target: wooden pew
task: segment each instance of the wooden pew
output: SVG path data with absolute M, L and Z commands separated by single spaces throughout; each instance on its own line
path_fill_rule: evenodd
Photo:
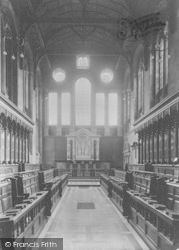
M 127 179 L 127 171 L 115 170 L 115 176 L 109 178 L 104 181 L 104 176 L 100 178 L 104 187 L 104 182 L 108 183 L 109 188 L 109 181 L 111 178 L 112 188 L 112 194 L 111 198 L 121 212 L 126 212 L 129 217 L 129 220 L 132 225 L 150 247 L 152 249 L 172 250 L 179 248 L 179 192 L 178 171 L 170 166 L 166 168 L 159 166 L 154 166 L 151 172 L 145 170 L 145 166 L 141 164 L 129 167 L 130 173 L 133 181 L 127 186 L 131 188 L 126 190 L 126 196 L 123 195 L 123 190 L 120 186 L 120 182 Z M 124 202 L 124 196 L 126 206 L 121 206 Z M 158 202 L 162 200 L 162 204 Z M 106 186 L 105 190 L 107 190 Z
M 128 187 L 127 182 L 122 181 L 118 183 L 117 183 L 113 181 L 112 182 L 112 194 L 111 199 L 115 204 L 118 208 L 123 214 L 125 217 L 127 214 L 126 208 L 127 210 L 126 203 L 126 192 L 128 189 Z
M 178 239 L 179 221 L 179 213 L 173 213 L 173 211 L 167 209 L 165 205 L 158 204 L 156 200 L 153 200 L 149 197 L 144 196 L 140 196 L 136 193 L 132 193 L 131 191 L 126 191 L 129 195 L 129 202 L 131 210 L 130 213 L 130 222 L 134 227 L 147 242 L 151 247 L 151 248 L 155 248 L 165 250 L 169 249 L 169 250 L 177 248 L 179 243 Z
M 145 171 L 146 169 L 144 168 L 146 168 L 145 164 L 128 164 L 128 171 Z
M 143 171 L 139 171 L 133 170 L 133 190 L 129 190 L 127 191 L 130 210 L 129 213 L 130 222 L 133 226 L 152 249 L 172 250 L 179 248 L 179 237 L 178 239 L 179 231 L 179 184 L 176 178 L 171 178 L 167 171 L 165 172 L 168 174 L 160 173 Z M 152 189 L 155 191 L 155 195 L 151 195 L 152 184 L 155 184 Z M 153 177 L 156 179 L 156 183 L 151 183 Z
M 151 177 L 155 175 L 154 174 L 150 172 L 142 171 L 134 171 L 133 174 L 133 190 L 138 191 L 136 192 L 142 193 L 149 194 L 150 190 L 150 187 Z
M 125 216 L 127 215 L 126 206 L 126 192 L 128 188 L 127 182 L 120 178 L 115 176 L 108 176 L 104 174 L 101 174 L 101 187 L 102 187 L 104 191 L 108 196 Z
M 22 203 L 16 204 L 13 208 L 12 203 L 12 178 L 0 183 L 0 199 L 2 206 L 2 210 L 0 216 L 0 226 L 1 238 L 3 242 L 3 238 L 14 239 L 18 242 L 23 242 L 24 238 L 29 239 L 35 237 L 40 229 L 43 227 L 46 221 L 46 214 L 48 205 L 48 191 L 39 191 L 38 184 L 38 171 L 32 171 L 30 172 L 17 173 L 18 181 L 21 180 L 23 184 L 23 191 L 24 199 L 20 202 Z M 1 248 L 4 249 L 4 247 Z
M 13 207 L 12 204 L 12 189 L 11 180 L 12 179 L 9 178 L 1 180 L 0 185 L 0 215 L 4 214 L 7 211 Z
M 58 175 L 58 169 L 50 169 L 48 170 L 47 170 L 39 172 L 39 182 L 40 190 L 47 190 L 49 193 L 51 199 L 52 209 L 53 210 L 57 204 L 57 203 L 62 195 L 62 193 L 64 189 L 67 184 L 67 179 L 68 175 L 66 174 L 65 174 L 61 176 Z
M 67 187 L 68 181 L 68 174 L 63 174 L 61 177 L 60 175 L 61 181 L 62 195 L 63 193 L 64 192 L 66 187 Z
M 115 168 L 114 173 L 115 173 L 115 177 L 122 181 L 126 181 L 126 171 L 120 170 L 116 170 Z
M 178 179 L 179 179 L 179 165 L 175 165 L 163 164 L 153 164 L 153 166 L 154 172 L 160 175 L 165 175 L 166 177 L 166 175 L 171 178 Z
M 109 180 L 109 176 L 108 176 L 104 174 L 100 174 L 100 178 L 101 186 L 105 193 L 108 195 L 108 188 Z

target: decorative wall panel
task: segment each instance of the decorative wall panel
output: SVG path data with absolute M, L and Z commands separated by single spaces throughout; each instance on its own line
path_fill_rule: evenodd
M 99 136 L 85 129 L 80 129 L 78 131 L 67 136 L 67 160 L 99 160 Z

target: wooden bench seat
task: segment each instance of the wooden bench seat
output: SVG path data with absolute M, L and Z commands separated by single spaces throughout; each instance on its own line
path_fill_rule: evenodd
M 54 209 L 59 199 L 62 195 L 62 192 L 66 185 L 67 185 L 67 180 L 68 176 L 69 175 L 65 174 L 61 176 L 54 176 L 59 172 L 54 170 L 56 169 L 50 169 L 48 170 L 39 172 L 39 185 L 41 190 L 48 190 L 50 194 L 52 206 L 52 210 Z
M 0 215 L 0 230 L 2 238 L 12 238 L 20 240 L 18 241 L 23 241 L 23 238 L 29 238 L 34 237 L 34 235 L 44 224 L 46 219 L 49 202 L 48 191 L 43 191 L 39 192 L 38 183 L 38 171 L 30 171 L 28 172 L 24 172 L 16 173 L 14 177 L 10 181 L 10 178 L 6 183 L 0 184 L 0 192 L 1 194 L 0 199 L 2 206 L 2 212 Z M 17 184 L 18 188 L 16 195 L 20 195 L 23 198 L 20 203 L 15 204 L 15 206 L 12 206 L 12 182 L 17 180 Z
M 5 180 L 1 181 L 0 186 L 0 215 L 4 213 L 8 210 L 12 208 L 13 207 L 12 204 L 12 189 L 11 180 L 9 179 L 3 179 Z

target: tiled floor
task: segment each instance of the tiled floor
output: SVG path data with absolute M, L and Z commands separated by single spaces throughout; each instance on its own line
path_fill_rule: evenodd
M 148 250 L 147 246 L 143 242 L 130 226 L 125 219 L 105 194 L 100 187 L 78 188 L 80 187 L 68 187 L 45 227 L 41 233 L 40 238 L 63 238 L 64 250 Z M 83 204 L 85 209 L 79 209 L 79 204 Z M 88 205 L 94 203 L 94 205 Z

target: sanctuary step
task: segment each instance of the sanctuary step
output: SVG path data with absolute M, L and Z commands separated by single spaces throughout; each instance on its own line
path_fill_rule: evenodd
M 90 177 L 80 176 L 68 176 L 68 180 L 100 180 L 100 177 L 94 176 L 92 177 L 88 176 Z
M 69 178 L 68 181 L 68 186 L 100 186 L 100 179 L 98 178 Z

